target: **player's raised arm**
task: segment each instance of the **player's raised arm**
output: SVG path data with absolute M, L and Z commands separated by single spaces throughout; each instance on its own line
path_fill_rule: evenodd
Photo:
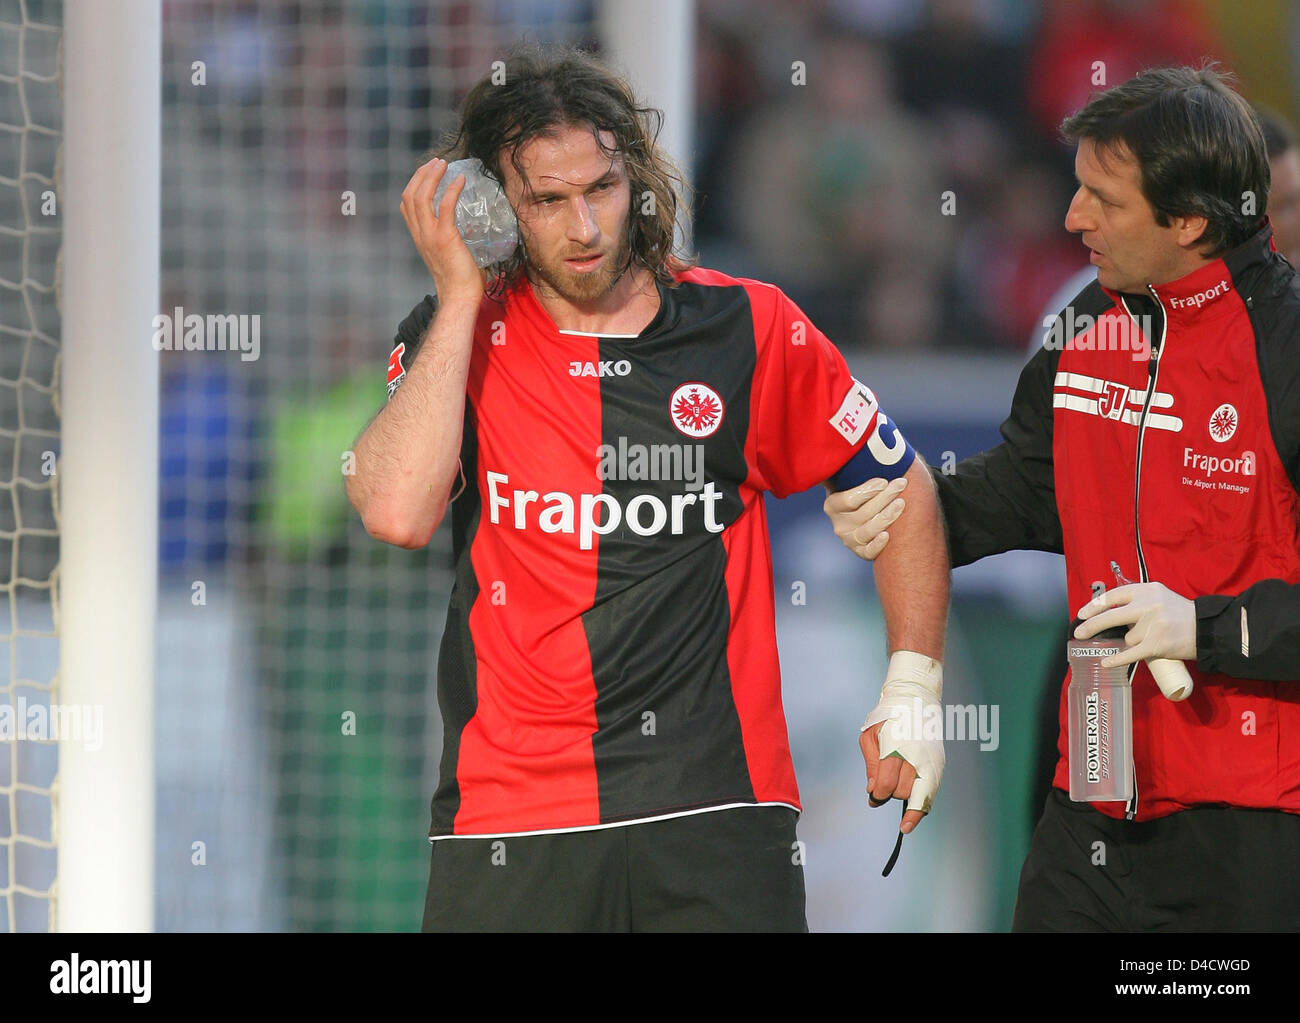
M 454 209 L 465 182 L 455 183 L 445 192 L 440 209 L 434 210 L 432 198 L 447 165 L 444 160 L 433 160 L 418 169 L 404 191 L 400 208 L 414 241 L 434 281 L 438 297 L 437 312 L 413 355 L 402 346 L 393 353 L 403 374 L 402 386 L 391 393 L 388 403 L 369 424 L 354 446 L 356 473 L 345 478 L 348 497 L 361 516 L 368 533 L 380 540 L 410 549 L 426 545 L 441 522 L 458 475 L 466 385 L 475 325 L 483 295 L 483 275 L 455 228 Z

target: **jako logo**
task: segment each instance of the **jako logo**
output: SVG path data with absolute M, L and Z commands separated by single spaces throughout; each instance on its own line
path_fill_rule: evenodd
M 1209 432 L 1213 440 L 1222 443 L 1230 439 L 1234 435 L 1238 425 L 1238 412 L 1231 403 L 1224 403 L 1215 410 L 1210 419 L 1208 426 Z
M 1227 293 L 1230 288 L 1229 282 L 1225 278 L 1216 286 L 1183 299 L 1177 298 L 1170 298 L 1171 307 L 1177 309 L 1194 306 L 1198 309 L 1203 305 Z
M 569 363 L 569 375 L 575 377 L 600 377 L 617 376 L 621 377 L 628 376 L 631 371 L 630 361 L 626 360 L 602 361 L 597 363 L 573 361 Z

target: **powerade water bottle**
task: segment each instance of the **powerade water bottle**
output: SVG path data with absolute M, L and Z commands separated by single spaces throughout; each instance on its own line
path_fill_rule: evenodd
M 1088 640 L 1071 639 L 1066 646 L 1072 675 L 1067 697 L 1070 798 L 1074 801 L 1126 801 L 1133 796 L 1132 697 L 1128 664 L 1106 669 L 1101 666 L 1102 659 L 1125 650 L 1124 636 L 1127 630 L 1122 626 L 1107 630 Z M 1077 618 L 1071 626 L 1071 637 L 1081 622 Z
M 518 243 L 517 222 L 513 209 L 497 180 L 487 173 L 480 161 L 472 158 L 449 163 L 436 190 L 433 202 L 436 210 L 449 186 L 463 175 L 467 181 L 457 201 L 455 211 L 457 228 L 479 267 L 484 268 L 508 258 L 514 251 Z

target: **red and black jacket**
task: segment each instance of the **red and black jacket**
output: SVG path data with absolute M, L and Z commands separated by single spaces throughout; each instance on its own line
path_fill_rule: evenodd
M 1176 705 L 1162 697 L 1144 664 L 1133 675 L 1134 733 L 1137 796 L 1132 804 L 1093 804 L 1107 816 L 1149 819 L 1201 804 L 1300 810 L 1300 277 L 1274 249 L 1267 225 L 1248 242 L 1179 280 L 1134 295 L 1111 293 L 1095 282 L 1070 303 L 1021 375 L 1000 446 L 960 463 L 952 475 L 934 474 L 949 530 L 950 556 L 955 567 L 1010 549 L 1039 549 L 1065 554 L 1070 617 L 1100 589 L 1115 586 L 1111 560 L 1132 580 L 1159 582 L 1196 603 L 1197 641 L 1193 697 Z M 1055 787 L 1068 788 L 1064 689 Z

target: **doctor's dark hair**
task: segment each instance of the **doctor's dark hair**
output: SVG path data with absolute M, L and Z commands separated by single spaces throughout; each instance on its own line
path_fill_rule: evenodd
M 1263 133 L 1269 160 L 1273 160 L 1289 151 L 1297 145 L 1294 129 L 1282 116 L 1267 108 L 1256 106 L 1255 112 Z
M 1233 78 L 1209 64 L 1200 68 L 1183 67 L 1150 69 L 1122 84 L 1093 97 L 1084 108 L 1063 121 L 1061 134 L 1072 143 L 1086 138 L 1095 144 L 1098 160 L 1137 158 L 1142 188 L 1160 226 L 1167 226 L 1172 216 L 1204 216 L 1208 222 L 1199 244 L 1206 255 L 1214 258 L 1246 241 L 1261 227 L 1268 200 L 1270 174 L 1264 138 L 1257 117 L 1248 103 L 1229 86 Z
M 472 87 L 461 105 L 458 130 L 447 140 L 440 154 L 449 160 L 476 158 L 504 185 L 501 160 L 506 157 L 526 183 L 519 156 L 520 148 L 535 138 L 553 135 L 558 128 L 574 126 L 590 130 L 602 150 L 610 157 L 621 153 L 630 185 L 629 236 L 630 262 L 647 268 L 664 286 L 675 287 L 674 275 L 694 264 L 694 259 L 675 251 L 675 229 L 688 216 L 687 187 L 681 173 L 655 144 L 663 122 L 662 111 L 640 105 L 628 82 L 590 55 L 576 48 L 523 45 L 510 52 L 495 70 Z M 495 285 L 511 284 L 524 271 L 525 255 L 522 242 L 502 266 Z M 607 148 L 599 137 L 603 131 L 612 135 L 613 145 Z

